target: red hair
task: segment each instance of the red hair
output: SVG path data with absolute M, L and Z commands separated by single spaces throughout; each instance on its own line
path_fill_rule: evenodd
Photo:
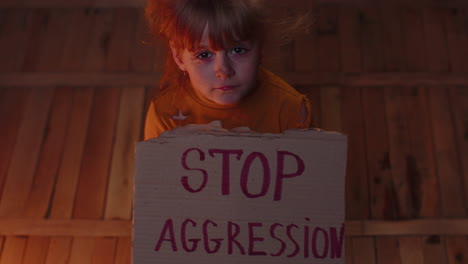
M 159 37 L 171 43 L 178 50 L 187 49 L 192 51 L 198 48 L 205 27 L 209 28 L 209 36 L 210 46 L 216 50 L 220 50 L 233 43 L 246 40 L 257 41 L 260 45 L 263 41 L 265 36 L 264 21 L 259 0 L 149 0 L 145 10 L 145 16 L 150 32 L 153 37 Z M 178 69 L 171 57 L 167 55 L 165 71 L 162 78 L 160 87 L 163 89 L 168 86 L 169 82 L 183 78 L 183 74 Z

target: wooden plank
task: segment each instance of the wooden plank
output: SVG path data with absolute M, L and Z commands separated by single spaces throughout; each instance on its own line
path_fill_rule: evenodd
M 380 237 L 376 237 L 376 251 L 377 263 L 382 264 L 400 264 L 402 263 L 400 257 L 399 246 L 399 242 L 397 237 L 391 236 L 384 236 Z
M 317 50 L 318 28 L 316 24 L 314 23 L 308 32 L 304 32 L 295 36 L 293 44 L 294 72 L 314 72 L 318 70 Z M 308 1 L 305 3 L 304 10 L 311 10 L 311 5 Z M 275 54 L 270 52 L 269 54 Z M 315 16 L 315 12 L 313 15 Z
M 21 71 L 27 72 L 31 72 L 38 71 L 38 62 L 41 55 L 41 49 L 46 49 L 47 47 L 44 48 L 45 44 L 44 38 L 45 36 L 48 24 L 50 21 L 50 10 L 46 9 L 33 9 L 31 12 L 31 26 L 29 36 L 27 41 L 27 45 L 24 51 L 26 53 L 24 61 L 21 67 Z
M 63 156 L 57 178 L 54 194 L 53 202 L 51 206 L 50 215 L 51 218 L 68 218 L 72 217 L 74 204 L 77 192 L 82 159 L 86 140 L 89 120 L 93 102 L 94 93 L 94 89 L 90 88 L 74 88 L 74 94 L 73 105 L 70 124 L 67 131 L 67 135 L 65 143 Z M 64 48 L 67 53 L 62 60 L 62 65 L 65 70 L 82 71 L 99 71 L 104 68 L 105 60 L 107 55 L 106 50 L 108 43 L 110 31 L 111 12 L 95 8 L 83 10 L 73 14 L 72 22 L 75 27 L 77 32 L 73 34 L 68 34 L 66 44 Z M 53 250 L 52 255 L 53 260 L 58 262 L 65 258 L 68 260 L 69 256 Z M 66 251 L 71 247 L 72 240 L 68 238 Z M 100 13 L 104 12 L 104 16 Z
M 142 111 L 143 97 L 145 92 L 144 88 L 121 88 L 119 112 L 119 116 L 115 133 L 114 148 L 112 154 L 112 160 L 109 178 L 109 185 L 107 189 L 107 198 L 104 207 L 104 218 L 127 219 L 131 219 L 132 211 L 132 205 L 133 187 L 132 182 L 134 143 L 139 140 L 141 134 L 142 124 Z M 130 68 L 131 64 L 131 49 L 134 45 L 136 34 L 138 14 L 139 9 L 125 9 L 121 8 L 113 11 L 113 16 L 120 18 L 114 21 L 112 38 L 109 47 L 109 55 L 106 65 L 106 71 L 135 71 Z M 103 189 L 105 192 L 105 185 Z
M 359 11 L 357 8 L 347 7 L 340 7 L 339 20 L 340 49 L 341 65 L 341 70 L 344 72 L 362 72 L 361 45 L 361 33 L 359 17 Z
M 466 166 L 464 162 L 467 158 L 466 125 L 466 106 L 461 106 L 466 99 L 466 91 L 454 88 L 450 92 L 444 89 L 437 90 L 430 88 L 430 100 L 433 123 L 434 141 L 437 157 L 436 157 L 442 197 L 442 211 L 444 216 L 455 217 L 466 217 L 468 201 L 468 192 L 466 179 L 468 174 L 464 167 Z M 468 252 L 468 241 L 466 237 L 447 237 L 446 240 L 448 263 L 463 263 L 467 257 L 465 252 Z M 452 91 L 460 91 L 463 93 L 455 93 Z
M 159 48 L 160 45 L 153 43 L 152 38 L 150 34 L 149 29 L 146 23 L 143 10 L 138 10 L 136 16 L 136 27 L 135 40 L 133 44 L 133 50 L 130 63 L 130 69 L 136 72 L 152 72 L 154 67 L 154 71 L 160 72 L 164 69 L 165 54 L 163 51 L 162 46 Z
M 449 10 L 446 14 L 445 21 L 444 25 L 446 30 L 447 43 L 448 47 L 448 56 L 449 58 L 451 71 L 456 72 L 468 72 L 468 49 L 465 48 L 468 46 L 468 35 L 466 23 L 467 17 L 468 15 L 465 9 L 457 7 Z
M 310 29 L 305 26 L 302 28 L 294 29 L 294 25 L 292 30 L 284 30 L 283 28 L 282 33 L 275 36 L 277 39 L 277 44 L 273 43 L 273 51 L 266 51 L 267 56 L 262 57 L 267 61 L 269 56 L 273 61 L 277 58 L 276 63 L 271 66 L 273 67 L 267 66 L 267 68 L 275 72 L 281 72 L 293 70 L 295 66 L 294 47 L 294 40 L 295 36 L 303 32 L 307 33 Z M 303 2 L 301 9 L 297 9 L 298 6 L 288 6 L 284 8 L 276 9 L 280 11 L 272 13 L 280 16 L 271 18 L 279 24 L 286 19 L 293 17 L 295 18 L 289 22 L 296 23 L 295 19 L 310 10 L 310 3 L 306 2 Z M 304 19 L 309 19 L 309 22 L 315 21 L 313 17 L 308 17 Z M 278 37 L 282 39 L 278 40 Z M 281 29 L 277 28 L 281 31 Z
M 11 236 L 15 235 L 34 236 L 56 236 L 103 237 L 131 237 L 132 223 L 130 220 L 90 220 L 68 219 L 52 219 L 46 220 L 13 218 L 13 219 L 0 219 L 0 236 Z M 438 235 L 468 235 L 468 219 L 425 219 L 423 220 L 388 221 L 368 220 L 346 220 L 346 237 L 390 236 L 413 235 L 423 236 Z
M 88 220 L 70 219 L 44 220 L 36 219 L 14 218 L 12 219 L 1 219 L 0 234 L 7 236 L 17 236 L 21 235 L 30 236 L 60 236 L 95 237 L 101 237 L 110 236 L 114 237 L 131 236 L 132 224 L 130 220 L 122 221 L 124 220 Z
M 3 25 L 5 24 L 6 18 L 5 18 L 7 14 L 7 9 L 1 9 L 0 12 L 0 38 L 3 33 L 4 29 L 3 30 L 4 26 Z
M 435 158 L 440 187 L 442 211 L 442 215 L 446 217 L 467 217 L 467 207 L 464 188 L 463 184 L 461 166 L 456 144 L 454 122 L 453 117 L 450 111 L 450 104 L 447 93 L 447 89 L 443 89 L 429 88 L 429 105 L 431 105 L 430 111 L 432 118 L 432 129 L 434 140 L 434 145 L 436 156 Z
M 396 219 L 404 219 L 413 218 L 418 216 L 420 206 L 418 196 L 411 196 L 413 190 L 411 190 L 412 185 L 409 181 L 412 171 L 408 170 L 409 163 L 415 161 L 411 151 L 411 138 L 410 138 L 406 107 L 404 99 L 404 89 L 398 88 L 385 88 L 385 98 L 386 116 L 389 140 L 391 172 L 393 179 L 393 186 L 396 199 Z
M 402 16 L 402 24 L 405 25 L 402 30 L 404 35 L 403 37 L 405 41 L 405 57 L 407 62 L 406 65 L 406 70 L 412 72 L 423 72 L 427 71 L 426 45 L 424 37 L 424 28 L 422 20 L 422 10 L 419 8 L 401 8 Z
M 467 219 L 435 219 L 433 220 L 412 220 L 390 221 L 346 221 L 346 236 L 370 236 L 393 235 L 464 235 L 468 233 Z
M 2 30 L 0 33 L 0 62 L 0 72 L 15 72 L 20 71 L 24 60 L 26 46 L 28 43 L 29 32 L 31 25 L 30 14 L 31 16 L 31 10 L 25 9 L 9 9 L 5 11 L 4 18 L 4 22 L 2 22 Z
M 361 95 L 361 88 L 347 87 L 341 90 L 341 108 L 342 130 L 348 137 L 348 154 L 346 180 L 346 219 L 369 219 L 370 215 L 369 196 L 369 188 L 367 172 L 366 148 L 365 141 L 366 136 L 364 126 L 363 113 Z
M 384 44 L 381 47 L 384 55 L 384 59 L 385 65 L 384 70 L 387 72 L 399 72 L 403 71 L 406 67 L 406 60 L 404 54 L 405 54 L 404 41 L 403 37 L 401 15 L 399 7 L 393 7 L 381 6 L 380 10 L 382 22 L 382 40 Z
M 115 87 L 132 86 L 153 85 L 158 83 L 161 75 L 154 73 L 149 74 L 141 73 L 120 73 L 116 74 L 112 73 L 104 73 L 97 70 L 93 73 L 14 73 L 0 74 L 0 86 L 62 86 L 111 86 Z M 91 71 L 85 67 L 98 67 L 96 66 L 84 65 L 86 71 Z M 456 77 L 455 82 L 459 82 L 458 77 Z
M 364 118 L 362 104 L 362 88 L 345 87 L 341 89 L 341 118 L 343 131 L 348 134 L 348 145 L 349 143 L 346 189 L 346 219 L 368 219 L 370 216 L 369 191 L 366 154 Z M 341 66 L 342 71 L 347 72 L 358 72 L 362 71 L 364 62 L 358 55 L 363 55 L 362 50 L 363 31 L 359 19 L 361 16 L 357 9 L 353 9 L 347 18 L 342 18 L 341 26 L 347 20 L 354 23 L 346 28 L 341 29 L 341 33 L 348 30 L 352 31 L 341 36 L 341 45 L 349 45 L 347 49 L 342 49 L 343 53 L 346 52 L 357 52 L 357 55 L 342 58 L 342 64 L 346 61 L 346 65 Z M 363 248 L 370 247 L 375 248 L 375 241 L 373 239 Z M 358 34 L 350 36 L 353 32 Z M 361 262 L 353 261 L 356 264 Z M 353 247 L 356 243 L 352 242 Z M 353 258 L 355 253 L 353 249 Z M 342 11 L 340 15 L 344 14 Z
M 335 5 L 324 5 L 316 8 L 317 12 L 317 36 L 316 43 L 317 47 L 316 52 L 317 65 L 317 70 L 322 72 L 337 72 L 341 70 L 339 24 L 339 8 Z M 298 52 L 304 53 L 308 51 L 308 49 L 303 49 Z
M 362 88 L 362 103 L 365 129 L 364 134 L 366 138 L 367 163 L 367 167 L 369 186 L 369 196 L 371 211 L 371 215 L 372 219 L 384 219 L 388 220 L 396 218 L 398 208 L 395 187 L 393 183 L 390 158 L 390 149 L 388 139 L 388 135 L 386 119 L 386 113 L 384 95 L 384 90 L 377 88 Z
M 430 264 L 447 263 L 448 261 L 446 253 L 445 244 L 445 238 L 437 235 L 433 235 L 431 236 L 427 236 L 422 238 L 424 243 L 424 263 L 426 264 Z
M 399 240 L 400 250 L 401 264 L 424 264 L 424 249 L 421 237 L 401 237 L 397 239 Z
M 262 49 L 262 54 L 266 55 L 261 57 L 261 64 L 271 71 L 276 72 L 288 70 L 292 70 L 294 67 L 294 47 L 293 38 L 297 35 L 308 34 L 303 32 L 295 32 L 298 31 L 292 24 L 296 22 L 295 20 L 297 13 L 292 6 L 285 6 L 284 7 L 270 10 L 268 19 L 272 21 L 271 26 L 275 28 L 275 34 L 267 34 Z M 308 3 L 305 3 L 304 10 L 308 9 Z
M 113 16 L 117 18 L 113 20 L 112 33 L 109 42 L 108 51 L 108 55 L 106 62 L 105 71 L 118 72 L 135 71 L 130 68 L 130 57 L 135 40 L 135 36 L 137 17 L 137 9 L 118 8 L 113 10 Z
M 468 258 L 468 244 L 467 237 L 465 236 L 450 236 L 446 238 L 447 254 L 448 260 L 447 264 L 456 264 L 465 263 Z
M 93 13 L 97 10 L 90 7 L 86 9 L 80 8 L 70 10 L 69 17 L 70 15 L 70 25 L 69 27 L 73 29 L 68 31 L 65 36 L 65 40 L 63 48 L 63 52 L 60 64 L 60 70 L 64 72 L 75 72 L 82 71 L 84 67 L 84 61 L 86 52 L 91 40 L 89 37 L 91 34 L 94 17 Z
M 53 71 L 59 69 L 64 36 L 67 29 L 67 14 L 66 10 L 59 10 L 47 11 L 37 10 L 33 13 L 32 22 L 34 25 L 28 43 L 31 43 L 26 50 L 27 55 L 21 70 L 30 71 L 34 71 L 38 70 L 47 71 Z M 26 197 L 20 193 L 18 211 L 26 209 L 25 215 L 39 217 L 44 216 L 49 202 L 50 190 L 54 180 L 54 176 L 44 172 L 44 170 L 40 170 L 35 182 L 30 183 L 30 178 L 23 179 L 19 178 L 24 181 L 15 185 L 23 184 L 26 188 L 31 188 L 30 196 Z M 28 247 L 25 254 L 24 263 L 39 263 L 43 262 L 47 251 L 37 246 L 37 241 L 32 238 L 28 238 Z M 44 137 L 41 148 L 44 148 L 44 153 L 53 155 L 54 151 L 50 147 L 50 143 L 47 139 L 61 138 L 55 134 L 56 130 L 53 123 L 50 123 L 45 135 L 42 129 L 34 132 Z M 48 240 L 39 242 L 43 248 L 48 246 Z M 50 106 L 50 101 L 42 102 L 46 106 Z M 40 166 L 44 164 L 42 158 L 39 162 Z M 39 118 L 43 123 L 47 120 Z M 48 94 L 49 87 L 44 93 Z M 13 188 L 15 192 L 19 190 L 17 188 Z M 47 156 L 41 155 L 47 160 Z M 30 177 L 28 172 L 25 176 Z M 33 200 L 24 201 L 29 198 Z M 56 121 L 52 118 L 52 122 Z M 36 167 L 36 163 L 32 166 Z M 26 202 L 26 206 L 22 204 Z M 37 157 L 34 161 L 37 162 Z M 34 171 L 29 172 L 34 174 Z M 45 167 L 38 167 L 41 169 Z
M 22 263 L 25 264 L 38 264 L 45 263 L 47 255 L 49 244 L 49 238 L 47 237 L 29 237 L 28 240 L 27 245 L 25 249 L 23 261 Z
M 141 48 L 146 46 L 145 51 L 146 60 L 151 60 L 150 63 L 152 63 L 152 72 L 161 73 L 164 71 L 166 63 L 166 59 L 168 55 L 170 56 L 168 47 L 167 43 L 160 41 L 156 41 L 153 43 L 150 41 L 151 39 L 149 28 L 145 20 L 144 15 L 144 11 L 139 13 L 139 19 L 138 21 L 139 29 L 143 29 L 146 30 L 142 32 L 138 32 L 137 37 L 137 42 L 142 44 L 137 45 Z M 140 67 L 144 67 L 147 63 L 143 63 Z M 170 57 L 167 59 L 171 59 Z
M 0 4 L 0 8 L 55 8 L 59 7 L 64 8 L 100 7 L 104 8 L 123 7 L 144 7 L 147 3 L 147 1 L 141 0 L 94 0 L 96 1 L 88 0 L 70 0 L 65 2 L 54 0 L 43 0 L 39 1 L 29 0 L 16 1 L 12 0 L 3 0 Z M 390 2 L 385 0 L 385 4 L 395 6 L 393 5 L 398 5 L 414 7 L 465 7 L 468 5 L 464 0 L 440 1 L 424 1 L 420 0 L 416 1 L 394 0 Z M 317 4 L 339 4 L 345 6 L 369 6 L 369 1 L 365 0 L 357 0 L 353 1 L 345 0 L 314 0 L 313 2 Z M 273 6 L 278 6 L 277 1 L 270 0 L 269 2 L 274 2 Z M 288 3 L 293 2 L 288 0 Z M 292 1 L 294 2 L 301 2 L 299 1 Z
M 168 56 L 170 56 L 169 51 L 166 44 L 158 42 L 156 42 L 154 47 L 152 47 L 153 52 L 154 50 L 153 63 L 153 72 L 158 73 L 163 73 L 165 68 L 167 57 Z
M 321 126 L 321 102 L 320 104 L 321 93 L 320 95 L 321 90 L 319 87 L 309 88 L 306 94 L 307 95 L 312 107 L 312 114 L 311 112 L 312 118 L 312 127 L 315 127 L 320 128 Z
M 449 72 L 449 64 L 446 34 L 444 27 L 444 22 L 445 14 L 448 10 L 442 9 L 430 8 L 432 9 L 423 9 L 423 24 L 425 40 L 427 62 L 428 64 L 426 69 L 430 72 Z
M 2 255 L 3 249 L 5 238 L 0 236 L 0 260 Z
M 406 114 L 408 131 L 411 143 L 411 153 L 406 158 L 406 171 L 407 183 L 409 187 L 409 197 L 413 205 L 413 209 L 417 216 L 424 217 L 441 217 L 441 211 L 439 181 L 437 177 L 434 155 L 433 136 L 431 130 L 431 126 L 430 105 L 428 105 L 428 94 L 426 88 L 415 88 L 406 89 L 403 98 L 405 102 L 406 106 L 405 110 Z
M 348 237 L 346 237 L 345 240 L 345 263 L 348 264 L 353 264 L 353 253 L 352 248 L 353 250 L 352 243 L 352 238 Z
M 28 197 L 23 215 L 26 217 L 32 217 L 41 218 L 45 217 L 53 194 L 53 189 L 63 152 L 65 139 L 73 98 L 73 90 L 69 88 L 62 88 L 56 90 L 55 96 L 52 104 L 50 117 L 47 124 L 47 132 L 45 136 L 32 187 Z
M 83 67 L 86 72 L 100 72 L 104 71 L 105 66 L 109 51 L 109 46 L 112 34 L 113 14 L 112 9 L 96 9 L 91 13 L 93 21 L 92 24 L 92 29 L 90 34 L 88 47 L 83 55 L 84 59 Z
M 314 127 L 318 128 L 322 127 L 321 122 L 321 105 L 320 101 L 321 96 L 320 94 L 321 88 L 319 87 L 310 87 L 298 86 L 300 87 L 295 87 L 300 93 L 305 94 L 308 98 L 311 104 L 312 108 L 312 114 L 311 112 L 312 118 L 312 127 Z
M 64 148 L 57 176 L 50 212 L 50 218 L 70 218 L 72 215 L 74 201 L 80 172 L 82 157 L 84 149 L 94 92 L 93 88 L 75 88 L 74 90 L 72 106 L 69 123 L 66 134 L 66 138 L 64 144 Z
M 94 106 L 91 113 L 88 132 L 84 149 L 79 179 L 73 211 L 73 217 L 77 218 L 98 219 L 103 217 L 108 179 L 110 160 L 112 152 L 114 134 L 119 104 L 120 94 L 121 92 L 119 88 L 104 88 L 96 90 L 94 100 Z
M 430 130 L 431 122 L 429 115 L 429 107 L 426 101 L 427 96 L 425 90 L 421 88 L 405 89 L 400 88 L 394 89 L 387 88 L 386 93 L 387 123 L 388 123 L 390 148 L 390 158 L 392 171 L 392 175 L 394 179 L 395 192 L 398 198 L 398 217 L 403 218 L 422 217 L 432 217 L 440 215 L 440 208 L 438 184 L 438 180 L 435 172 L 431 128 Z
M 366 148 L 368 155 L 362 158 L 367 158 L 367 169 L 369 185 L 370 215 L 373 218 L 381 218 L 392 219 L 395 213 L 395 194 L 391 179 L 387 130 L 385 123 L 385 103 L 382 89 L 372 87 L 368 89 L 362 88 L 362 104 L 364 123 L 364 134 L 366 137 Z M 388 55 L 398 49 L 398 38 L 394 38 L 392 30 L 398 22 L 398 18 L 392 17 L 391 21 L 386 20 L 389 13 L 393 11 L 389 8 L 382 8 L 379 10 L 375 8 L 365 8 L 359 15 L 362 31 L 363 71 L 377 71 L 388 70 L 390 64 L 392 65 Z M 361 238 L 366 246 L 361 254 L 367 263 L 376 263 L 383 264 L 390 260 L 395 248 L 392 246 L 392 237 Z M 360 261 L 354 263 L 362 263 L 362 259 Z M 397 262 L 387 262 L 390 263 L 399 263 Z M 358 238 L 353 238 L 353 241 Z
M 116 238 L 96 238 L 93 252 L 92 261 L 91 263 L 99 264 L 102 263 L 115 263 L 115 256 L 116 252 L 117 240 Z
M 72 243 L 72 247 L 70 253 L 70 258 L 68 264 L 73 264 L 92 263 L 92 260 L 95 243 L 95 238 L 74 238 Z
M 1 198 L 4 188 L 5 180 L 7 176 L 8 170 L 16 141 L 22 118 L 24 109 L 24 105 L 28 95 L 26 89 L 22 88 L 5 88 L 1 101 L 0 106 L 0 119 L 6 125 L 0 131 L 0 144 L 2 147 L 2 151 L 0 151 L 0 196 Z
M 134 88 L 124 88 L 121 95 L 117 125 L 116 130 L 116 135 L 114 143 L 107 195 L 105 213 L 105 219 L 122 219 L 129 220 L 132 216 L 132 211 L 133 191 L 134 155 L 135 143 L 138 142 L 141 134 L 143 118 L 142 111 L 142 107 L 144 100 L 145 91 L 143 87 L 136 87 Z
M 376 262 L 375 249 L 375 239 L 371 237 L 369 238 L 357 237 L 359 238 L 352 238 L 353 263 L 366 264 L 374 264 L 378 262 Z
M 291 84 L 295 86 L 333 85 L 338 86 L 374 87 L 393 86 L 411 87 L 414 86 L 468 86 L 468 75 L 459 73 L 409 73 L 405 72 L 391 73 L 339 73 L 341 72 L 329 73 L 322 72 L 319 74 L 301 73 L 295 72 L 277 72 L 278 75 L 284 77 Z M 5 73 L 0 75 L 0 87 L 11 86 L 111 86 L 116 87 L 143 86 L 147 85 L 154 86 L 156 90 L 161 76 L 157 73 L 120 73 L 118 74 L 108 73 Z
M 321 122 L 323 130 L 336 131 L 342 132 L 341 101 L 341 88 L 332 86 L 334 87 L 322 87 L 320 92 L 321 94 L 320 100 L 321 110 L 320 109 L 321 117 Z
M 145 115 L 149 107 L 149 104 L 153 98 L 157 96 L 159 92 L 159 85 L 155 84 L 154 84 L 146 87 L 145 104 L 144 111 Z
M 118 241 L 117 247 L 115 260 L 115 264 L 128 264 L 132 262 L 131 257 L 132 243 L 131 238 L 119 238 Z
M 361 31 L 362 68 L 364 72 L 382 72 L 384 69 L 384 57 L 382 47 L 384 46 L 382 40 L 382 31 L 381 33 L 382 21 L 379 12 L 378 8 L 369 6 L 361 9 L 359 16 L 360 21 Z
M 50 240 L 47 255 L 46 263 L 49 264 L 59 264 L 68 263 L 70 256 L 71 248 L 73 239 L 70 237 L 51 237 Z
M 6 180 L 2 197 L 0 203 L 0 216 L 7 217 L 14 217 L 20 215 L 24 209 L 25 203 L 33 181 L 34 174 L 39 157 L 45 131 L 46 124 L 54 91 L 54 88 L 45 88 L 43 89 L 32 89 L 25 109 L 22 123 L 18 133 L 17 141 L 14 151 L 12 155 L 11 162 Z
M 6 237 L 4 243 L 3 249 L 0 260 L 0 264 L 21 263 L 23 259 L 25 247 L 26 247 L 27 239 L 26 237 Z
M 465 200 L 465 204 L 468 204 L 468 90 L 464 87 L 454 87 L 448 89 L 449 95 L 449 104 L 451 107 L 452 119 L 453 117 L 455 128 L 455 140 L 460 161 L 461 166 L 462 180 L 464 184 Z
M 36 10 L 40 14 L 36 21 L 40 25 L 42 25 L 40 31 L 33 35 L 38 37 L 35 39 L 29 39 L 30 45 L 26 59 L 33 59 L 30 63 L 26 63 L 23 68 L 26 71 L 44 71 L 49 72 L 60 71 L 62 70 L 61 65 L 65 42 L 68 37 L 67 35 L 70 31 L 72 15 L 72 9 L 64 9 L 63 8 L 46 10 L 40 9 Z

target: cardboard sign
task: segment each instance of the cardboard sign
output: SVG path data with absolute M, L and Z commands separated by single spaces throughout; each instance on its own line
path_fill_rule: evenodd
M 345 135 L 316 130 L 294 130 L 281 134 L 265 134 L 234 132 L 197 131 L 181 130 L 165 134 L 156 139 L 138 143 L 136 153 L 136 166 L 134 212 L 133 264 L 158 263 L 224 263 L 272 263 L 344 263 L 344 182 L 347 140 Z

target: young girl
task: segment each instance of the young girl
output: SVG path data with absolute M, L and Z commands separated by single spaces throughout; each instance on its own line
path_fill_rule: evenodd
M 157 137 L 163 132 L 187 124 L 205 124 L 220 119 L 224 128 L 247 127 L 254 131 L 276 133 L 292 128 L 307 128 L 311 126 L 311 107 L 307 97 L 299 93 L 282 79 L 260 66 L 262 47 L 266 44 L 267 34 L 271 29 L 262 15 L 260 1 L 256 0 L 149 0 L 144 14 L 152 34 L 163 38 L 167 43 L 170 50 L 166 63 L 165 72 L 161 81 L 159 95 L 151 101 L 146 118 L 144 140 Z

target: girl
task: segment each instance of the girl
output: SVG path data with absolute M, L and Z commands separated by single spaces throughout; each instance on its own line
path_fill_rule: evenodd
M 311 107 L 307 98 L 277 76 L 260 66 L 262 48 L 266 41 L 269 28 L 262 14 L 260 1 L 256 0 L 149 0 L 144 13 L 152 35 L 162 37 L 166 42 L 170 50 L 161 82 L 159 95 L 151 101 L 146 118 L 144 140 L 157 137 L 163 132 L 187 124 L 205 124 L 219 119 L 225 128 L 246 127 L 259 132 L 279 133 L 290 128 L 307 128 L 311 126 Z

